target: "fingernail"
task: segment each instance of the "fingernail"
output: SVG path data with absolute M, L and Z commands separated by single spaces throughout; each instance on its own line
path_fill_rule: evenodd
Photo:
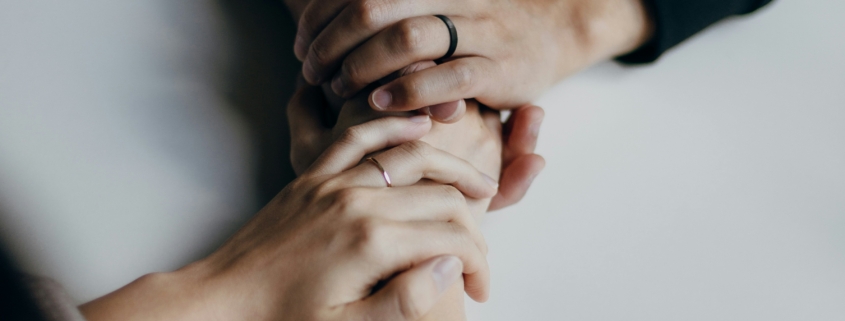
M 432 117 L 438 120 L 444 121 L 448 121 L 455 117 L 455 115 L 459 107 L 460 101 L 453 102 L 445 103 L 429 107 L 430 113 Z
M 439 293 L 442 293 L 458 280 L 462 274 L 462 266 L 461 262 L 457 257 L 451 256 L 447 256 L 442 258 L 437 262 L 432 270 L 432 276 L 437 286 Z
M 482 174 L 482 175 L 485 181 L 490 185 L 497 189 L 498 189 L 499 185 L 498 182 L 491 177 L 483 173 Z
M 302 36 L 298 35 L 297 35 L 295 40 L 294 51 L 295 54 L 300 61 L 304 59 L 307 54 L 307 49 L 305 40 Z
M 417 115 L 419 116 L 414 116 L 409 118 L 410 121 L 416 123 L 425 123 L 429 121 L 430 119 L 431 118 L 427 115 Z
M 312 84 L 319 84 L 319 80 L 317 74 L 314 69 L 311 59 L 306 59 L 306 60 L 303 65 L 303 75 L 308 82 Z
M 333 92 L 339 96 L 344 97 L 344 95 L 346 91 L 346 85 L 343 77 L 339 74 L 333 78 L 331 85 Z
M 392 94 L 387 91 L 382 89 L 378 89 L 372 94 L 373 99 L 372 99 L 374 103 L 376 108 L 380 110 L 385 110 L 389 107 L 392 102 Z

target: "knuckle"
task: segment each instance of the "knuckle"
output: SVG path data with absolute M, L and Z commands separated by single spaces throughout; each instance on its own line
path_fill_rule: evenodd
M 337 140 L 337 143 L 348 146 L 351 145 L 356 145 L 364 141 L 365 137 L 364 131 L 360 125 L 356 125 L 345 129 L 341 134 Z
M 402 151 L 411 157 L 411 158 L 420 162 L 425 162 L 430 156 L 434 151 L 433 147 L 426 143 L 419 140 L 404 143 L 401 145 Z
M 353 224 L 353 240 L 351 243 L 355 251 L 367 257 L 380 262 L 381 258 L 385 257 L 385 252 L 384 248 L 387 229 L 386 225 L 380 221 L 370 217 L 357 219 Z
M 331 57 L 328 45 L 321 41 L 315 41 L 312 45 L 310 49 L 311 61 L 317 64 L 315 66 L 324 66 L 328 65 L 331 61 Z
M 449 207 L 456 210 L 461 210 L 467 206 L 463 193 L 455 187 L 451 185 L 439 185 L 439 187 L 443 192 L 444 195 L 443 200 L 444 202 L 448 202 Z
M 367 199 L 364 190 L 357 188 L 347 188 L 335 192 L 334 201 L 334 205 L 340 214 L 345 215 L 356 213 L 366 208 Z
M 304 196 L 306 202 L 313 204 L 318 202 L 323 199 L 327 196 L 332 194 L 337 188 L 337 183 L 334 179 L 330 179 L 319 183 L 313 188 L 308 191 Z
M 461 224 L 457 223 L 451 223 L 452 230 L 454 233 L 460 244 L 475 244 L 475 241 L 467 227 Z
M 362 0 L 355 3 L 353 8 L 355 13 L 355 17 L 357 17 L 357 24 L 363 29 L 371 31 L 376 31 L 381 29 L 381 27 L 384 23 L 386 10 L 384 2 L 373 0 Z
M 306 10 L 301 14 L 297 29 L 299 30 L 299 34 L 309 36 L 313 33 L 311 31 L 312 29 L 312 23 L 315 19 L 316 12 L 313 10 Z
M 365 83 L 366 81 L 364 78 L 363 69 L 354 60 L 347 59 L 341 66 L 341 74 L 353 83 L 359 83 L 357 82 Z
M 420 154 L 421 158 L 425 158 L 426 157 L 433 152 L 433 147 L 427 143 L 423 141 L 419 140 L 407 142 L 402 145 L 411 151 Z
M 452 80 L 456 89 L 460 91 L 467 92 L 474 90 L 477 85 L 477 78 L 475 74 L 475 71 L 471 64 L 458 60 L 451 64 L 451 72 L 453 76 Z
M 455 187 L 451 185 L 443 185 L 440 187 L 444 189 L 444 190 L 447 194 L 447 198 L 453 200 L 460 201 L 462 202 L 458 205 L 465 205 L 464 200 L 465 202 L 465 198 L 461 191 L 459 190 Z
M 398 51 L 405 53 L 413 54 L 419 52 L 424 45 L 425 39 L 423 26 L 417 21 L 408 19 L 398 23 L 393 33 L 393 42 L 397 47 Z

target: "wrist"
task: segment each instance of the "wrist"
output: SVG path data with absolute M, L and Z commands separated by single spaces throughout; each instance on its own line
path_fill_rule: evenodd
M 574 0 L 564 1 L 556 16 L 557 25 L 554 30 L 564 30 L 557 39 L 558 49 L 558 64 L 562 77 L 599 62 L 631 52 L 643 45 L 650 39 L 653 33 L 653 25 L 647 9 L 641 0 Z
M 83 304 L 78 308 L 88 321 L 112 320 L 208 320 L 210 314 L 218 311 L 208 311 L 209 307 L 218 308 L 210 302 L 212 291 L 208 291 L 201 275 L 197 274 L 197 270 L 184 269 L 174 272 L 148 274 L 117 290 L 93 301 Z

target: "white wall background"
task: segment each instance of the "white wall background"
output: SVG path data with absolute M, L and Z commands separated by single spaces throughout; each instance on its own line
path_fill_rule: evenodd
M 845 320 L 845 2 L 830 0 L 778 1 L 755 16 L 723 22 L 672 51 L 655 65 L 627 69 L 612 63 L 601 64 L 557 86 L 538 103 L 548 112 L 539 149 L 549 163 L 522 204 L 488 216 L 484 228 L 491 250 L 494 294 L 487 304 L 468 303 L 471 320 Z M 219 93 L 219 76 L 228 59 L 229 33 L 218 8 L 208 2 L 156 1 L 128 3 L 103 1 L 0 1 L 0 197 L 3 239 L 27 270 L 58 278 L 80 302 L 103 294 L 147 272 L 174 269 L 209 250 L 244 221 L 254 208 L 254 155 L 249 128 Z
M 724 22 L 677 48 L 655 65 L 631 70 L 607 62 L 559 85 L 538 102 L 547 112 L 539 149 L 549 163 L 524 201 L 517 206 L 488 216 L 484 230 L 489 243 L 493 285 L 492 299 L 484 305 L 468 304 L 474 320 L 845 320 L 845 2 L 829 0 L 781 1 L 749 18 Z
M 229 34 L 218 8 L 209 1 L 0 1 L 0 205 L 4 214 L 0 222 L 0 235 L 28 271 L 55 277 L 81 302 L 105 294 L 145 273 L 176 269 L 210 250 L 246 220 L 254 209 L 252 160 L 253 152 L 246 126 L 220 93 L 221 75 L 228 59 Z

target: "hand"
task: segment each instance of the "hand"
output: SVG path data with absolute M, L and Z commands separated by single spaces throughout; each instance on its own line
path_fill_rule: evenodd
M 366 86 L 403 67 L 418 61 L 438 59 L 446 53 L 449 43 L 449 34 L 444 23 L 432 15 L 441 13 L 451 18 L 458 32 L 458 46 L 453 58 L 437 67 L 402 77 L 380 87 L 371 93 L 371 106 L 377 110 L 404 111 L 466 98 L 474 98 L 484 105 L 497 109 L 523 105 L 531 101 L 547 88 L 565 76 L 601 60 L 633 50 L 648 39 L 650 32 L 647 16 L 640 0 L 484 0 L 462 1 L 435 0 L 428 2 L 385 0 L 314 0 L 305 8 L 300 20 L 295 49 L 298 58 L 304 61 L 303 73 L 308 83 L 317 84 L 330 81 L 335 92 L 344 97 L 350 97 Z
M 486 247 L 463 197 L 488 198 L 495 194 L 495 183 L 467 162 L 419 141 L 432 127 L 427 116 L 410 117 L 388 117 L 351 127 L 306 170 L 217 251 L 205 259 L 172 273 L 155 274 L 81 307 L 88 320 L 139 320 L 150 319 L 187 320 L 416 320 L 424 315 L 447 289 L 464 275 L 469 296 L 484 301 L 488 294 L 489 273 L 485 258 Z M 370 162 L 361 160 L 365 155 L 383 150 L 376 158 L 390 175 L 394 187 L 388 188 L 380 170 Z M 310 87 L 294 98 L 293 113 L 303 112 L 307 105 L 295 102 L 322 94 Z M 375 285 L 387 283 L 374 293 Z
M 544 168 L 544 159 L 534 152 L 543 115 L 542 109 L 535 106 L 526 106 L 513 110 L 502 131 L 499 122 L 498 114 L 485 109 L 479 109 L 477 103 L 470 101 L 462 102 L 465 109 L 469 105 L 468 117 L 455 124 L 447 125 L 435 123 L 430 133 L 423 139 L 432 145 L 466 159 L 492 177 L 501 177 L 498 193 L 492 200 L 489 210 L 497 210 L 517 203 L 529 188 L 533 179 Z M 321 121 L 320 112 L 329 112 L 328 102 L 320 99 L 314 99 L 308 109 L 290 109 L 289 118 L 292 141 L 291 160 L 295 171 L 299 174 L 309 167 L 317 157 L 349 127 L 385 116 L 371 111 L 363 97 L 358 97 L 345 103 L 338 118 L 338 122 L 333 128 L 327 128 Z M 484 203 L 475 202 L 474 207 L 482 207 Z
M 536 106 L 528 105 L 512 110 L 507 121 L 504 125 L 502 137 L 504 146 L 502 156 L 502 171 L 500 177 L 500 186 L 497 194 L 492 200 L 488 210 L 493 211 L 510 206 L 519 202 L 524 196 L 535 178 L 545 166 L 545 161 L 543 157 L 534 153 L 536 146 L 540 128 L 544 115 L 543 109 Z

